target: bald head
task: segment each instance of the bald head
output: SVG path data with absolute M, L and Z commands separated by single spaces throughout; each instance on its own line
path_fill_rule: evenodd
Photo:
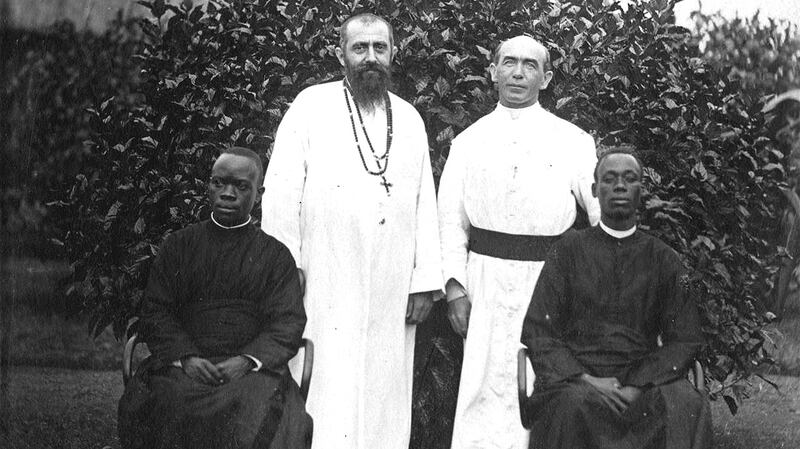
M 489 71 L 498 91 L 500 105 L 510 108 L 522 108 L 537 104 L 539 92 L 547 87 L 553 75 L 549 68 L 549 55 L 545 47 L 539 42 L 529 36 L 517 36 L 501 43 L 496 49 L 494 62 L 490 64 Z
M 543 66 L 544 70 L 551 70 L 550 59 L 549 53 L 542 43 L 530 36 L 524 35 L 513 37 L 499 43 L 495 49 L 494 54 L 493 61 L 496 65 L 500 62 L 501 54 L 505 51 L 509 51 L 512 49 L 519 49 L 531 51 L 539 57 L 540 57 L 544 64 Z M 505 48 L 508 44 L 509 48 Z

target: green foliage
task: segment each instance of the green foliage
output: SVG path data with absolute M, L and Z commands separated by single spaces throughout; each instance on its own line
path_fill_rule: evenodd
M 425 120 L 437 179 L 454 136 L 494 107 L 496 97 L 486 70 L 496 42 L 524 31 L 533 34 L 549 47 L 555 76 L 541 100 L 546 108 L 592 133 L 599 144 L 632 143 L 639 148 L 647 169 L 642 225 L 677 249 L 689 267 L 710 345 L 704 356 L 709 375 L 722 384 L 716 394 L 743 394 L 743 390 L 728 388 L 769 359 L 764 350 L 766 317 L 759 302 L 768 290 L 776 262 L 773 241 L 780 187 L 784 181 L 783 155 L 765 133 L 761 95 L 741 95 L 748 87 L 724 59 L 708 64 L 689 30 L 672 25 L 671 1 L 642 2 L 625 10 L 601 0 L 589 0 L 579 5 L 554 1 L 434 1 L 377 0 L 355 7 L 345 1 L 261 0 L 212 1 L 206 10 L 195 9 L 188 0 L 177 6 L 158 0 L 144 3 L 154 15 L 141 24 L 145 35 L 135 59 L 141 70 L 135 87 L 142 100 L 134 104 L 120 102 L 120 97 L 107 98 L 90 109 L 93 134 L 79 174 L 63 188 L 57 208 L 62 241 L 76 270 L 71 292 L 94 317 L 95 333 L 111 324 L 121 333 L 140 300 L 149 266 L 164 235 L 206 215 L 205 184 L 212 160 L 220 147 L 233 144 L 253 147 L 268 159 L 272 137 L 289 103 L 304 87 L 339 76 L 336 27 L 353 11 L 371 10 L 392 20 L 398 52 L 394 74 L 395 92 L 413 103 Z M 453 385 L 443 373 L 458 372 L 458 344 L 444 321 L 421 348 L 418 362 L 431 369 L 417 372 L 422 382 L 415 394 L 417 408 L 453 399 Z M 416 414 L 415 428 L 428 426 L 435 417 Z M 447 429 L 446 420 L 434 425 Z

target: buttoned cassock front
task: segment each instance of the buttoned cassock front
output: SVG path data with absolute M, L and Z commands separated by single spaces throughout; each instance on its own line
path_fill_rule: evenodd
M 507 260 L 469 252 L 468 243 L 470 226 L 510 234 L 546 236 L 559 235 L 572 225 L 576 216 L 575 199 L 587 211 L 591 225 L 599 222 L 599 205 L 591 192 L 596 155 L 593 139 L 584 131 L 546 111 L 538 104 L 522 109 L 510 109 L 500 105 L 455 138 L 441 180 L 438 200 L 444 279 L 456 279 L 466 288 L 472 305 L 457 404 L 452 448 L 527 448 L 528 434 L 520 424 L 516 390 L 516 357 L 523 320 L 543 262 Z

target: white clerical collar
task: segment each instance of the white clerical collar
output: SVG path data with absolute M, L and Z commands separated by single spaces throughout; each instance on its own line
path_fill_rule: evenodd
M 615 230 L 605 225 L 601 220 L 599 223 L 600 228 L 608 234 L 613 237 L 619 239 L 625 238 L 630 236 L 636 232 L 637 226 L 635 225 L 629 229 L 620 231 L 621 230 Z
M 211 220 L 212 220 L 214 224 L 223 229 L 229 230 L 234 229 L 240 228 L 246 226 L 251 223 L 252 217 L 253 216 L 248 216 L 248 218 L 246 222 L 237 225 L 231 226 L 226 226 L 219 223 L 214 217 L 213 212 L 211 214 Z
M 526 107 L 520 108 L 510 108 L 499 103 L 498 102 L 496 110 L 502 112 L 504 116 L 511 118 L 512 120 L 516 120 L 521 117 L 527 115 L 537 112 L 542 109 L 540 104 L 537 102 L 532 105 Z

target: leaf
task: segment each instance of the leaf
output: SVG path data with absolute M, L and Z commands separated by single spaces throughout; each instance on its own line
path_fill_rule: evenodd
M 778 171 L 782 173 L 784 172 L 784 169 L 782 165 L 774 163 L 767 163 L 763 168 L 764 171 L 770 171 L 774 170 Z
M 556 104 L 556 109 L 561 109 L 568 103 L 572 100 L 572 97 L 566 96 L 568 97 L 563 97 L 558 100 Z
M 121 201 L 115 201 L 112 205 L 108 210 L 103 221 L 103 230 L 108 231 L 113 224 L 117 217 L 119 211 L 122 205 Z
M 475 45 L 476 49 L 478 50 L 481 55 L 483 55 L 486 60 L 491 60 L 492 52 L 488 49 L 479 45 Z
M 434 84 L 434 91 L 441 97 L 445 96 L 448 92 L 450 88 L 449 83 L 444 78 L 440 76 Z
M 105 111 L 108 107 L 114 100 L 116 96 L 112 96 L 101 103 L 100 108 L 101 111 Z
M 750 212 L 743 206 L 738 204 L 737 209 L 741 215 L 745 218 L 750 218 L 751 216 Z
M 439 142 L 450 142 L 455 136 L 452 126 L 448 126 L 437 134 L 436 141 Z
M 145 221 L 143 217 L 139 217 L 135 223 L 134 227 L 134 231 L 135 233 L 140 235 L 144 232 L 145 228 Z
M 423 92 L 427 87 L 431 80 L 432 79 L 428 76 L 426 75 L 417 79 L 415 84 L 416 92 L 419 93 Z
M 705 245 L 708 249 L 712 251 L 716 249 L 716 245 L 712 242 L 712 240 L 705 236 L 700 235 L 700 236 L 695 237 L 697 238 L 692 242 L 692 247 L 696 247 L 701 244 Z
M 729 286 L 732 285 L 731 278 L 730 274 L 725 266 L 725 265 L 720 262 L 715 262 L 713 266 L 716 272 L 721 275 Z
M 271 64 L 269 63 L 280 65 L 280 66 L 285 68 L 287 65 L 287 61 L 281 58 L 276 56 L 271 56 L 266 62 L 267 64 Z
M 481 76 L 472 75 L 468 75 L 460 79 L 456 82 L 459 84 L 465 82 L 471 82 L 476 81 L 481 83 L 482 84 L 486 84 L 487 80 L 485 77 Z
M 703 163 L 698 160 L 692 168 L 692 175 L 701 180 L 706 180 L 708 177 L 708 173 Z
M 142 143 L 147 144 L 144 146 L 149 146 L 150 148 L 154 148 L 158 146 L 158 142 L 153 138 L 149 136 L 145 136 L 147 137 L 142 138 Z

